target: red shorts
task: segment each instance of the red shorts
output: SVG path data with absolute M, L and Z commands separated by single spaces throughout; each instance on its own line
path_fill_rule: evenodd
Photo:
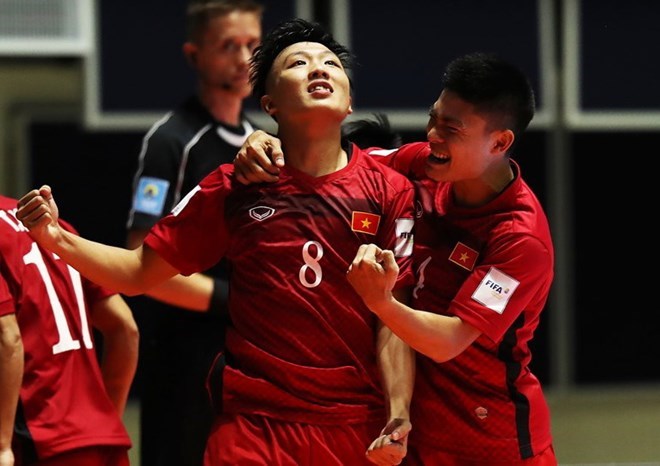
M 366 451 L 372 441 L 378 437 L 385 421 L 362 424 L 333 426 L 315 425 L 280 421 L 260 416 L 226 415 L 216 419 L 207 442 L 203 466 L 219 466 L 246 464 L 256 466 L 374 466 L 366 457 Z
M 417 446 L 413 448 L 409 445 L 407 457 L 403 464 L 407 466 L 557 466 L 558 463 L 552 446 L 548 447 L 542 452 L 534 457 L 523 460 L 511 461 L 480 461 L 468 460 L 462 457 L 443 452 L 429 448 L 421 447 Z
M 16 458 L 16 466 L 130 466 L 127 448 L 123 447 L 100 446 L 94 447 L 83 448 L 60 454 L 50 458 L 28 463 L 21 462 L 21 458 Z

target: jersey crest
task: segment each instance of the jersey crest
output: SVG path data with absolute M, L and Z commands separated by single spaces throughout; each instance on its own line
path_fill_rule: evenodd
M 275 209 L 265 206 L 257 206 L 250 209 L 249 212 L 250 217 L 258 221 L 262 221 L 270 217 L 275 213 Z

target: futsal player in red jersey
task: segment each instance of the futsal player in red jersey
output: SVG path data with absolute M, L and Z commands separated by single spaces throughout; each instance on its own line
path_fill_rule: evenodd
M 374 457 L 383 464 L 399 464 L 406 451 L 406 443 L 388 435 L 396 427 L 409 424 L 408 413 L 414 375 L 414 353 L 385 327 L 367 307 L 346 279 L 346 271 L 360 245 L 369 241 L 394 251 L 400 270 L 397 287 L 408 288 L 414 283 L 411 265 L 414 187 L 405 177 L 368 157 L 354 145 L 341 145 L 341 125 L 351 110 L 350 82 L 344 66 L 349 64 L 350 53 L 318 25 L 297 19 L 283 23 L 267 34 L 252 58 L 251 80 L 262 107 L 278 122 L 278 132 L 291 157 L 279 183 L 245 186 L 234 180 L 232 164 L 220 166 L 184 197 L 171 213 L 157 223 L 147 236 L 143 246 L 133 250 L 105 246 L 70 235 L 56 224 L 57 212 L 49 187 L 31 191 L 19 201 L 19 216 L 39 243 L 59 254 L 92 280 L 128 294 L 140 293 L 176 274 L 204 270 L 225 256 L 231 268 L 229 310 L 232 323 L 227 330 L 225 354 L 219 356 L 208 380 L 219 413 L 206 446 L 206 466 L 236 464 L 310 466 L 358 466 L 371 464 L 364 451 L 377 436 L 382 446 Z
M 519 165 L 510 158 L 517 139 L 527 127 L 534 114 L 534 94 L 523 72 L 493 55 L 470 54 L 450 62 L 443 77 L 443 92 L 430 109 L 426 143 L 407 144 L 396 150 L 366 149 L 367 153 L 418 181 L 418 217 L 415 228 L 414 269 L 418 278 L 409 307 L 390 293 L 397 278 L 397 267 L 391 253 L 374 244 L 361 246 L 347 277 L 372 310 L 392 330 L 418 352 L 415 389 L 411 409 L 412 424 L 406 465 L 441 466 L 553 466 L 557 464 L 552 444 L 550 413 L 539 381 L 530 370 L 530 345 L 553 281 L 554 253 L 547 219 L 540 202 L 521 176 Z M 281 168 L 283 151 L 278 142 L 260 131 L 251 136 L 236 160 L 242 181 L 273 181 L 279 168 L 268 161 L 271 156 Z M 397 434 L 404 437 L 408 432 L 401 427 Z
M 0 195 L 0 380 L 0 465 L 79 466 L 127 466 L 131 442 L 121 420 L 137 364 L 138 346 L 138 332 L 130 310 L 119 295 L 92 284 L 56 255 L 39 247 L 16 217 L 16 200 Z M 103 360 L 100 368 L 91 326 L 100 330 L 103 336 Z M 74 234 L 74 228 L 62 221 L 60 227 Z
M 530 343 L 549 294 L 553 278 L 554 252 L 547 218 L 536 196 L 522 178 L 518 164 L 510 158 L 517 138 L 526 128 L 534 113 L 534 94 L 525 76 L 516 68 L 492 55 L 474 54 L 458 58 L 449 64 L 443 78 L 443 92 L 431 108 L 427 131 L 428 143 L 410 144 L 386 156 L 400 171 L 430 177 L 419 186 L 421 218 L 417 222 L 414 261 L 418 279 L 409 308 L 394 298 L 390 291 L 398 273 L 390 253 L 375 245 L 363 245 L 347 276 L 368 305 L 392 330 L 418 351 L 416 385 L 410 415 L 417 429 L 411 434 L 408 464 L 429 466 L 504 465 L 557 465 L 552 445 L 550 413 L 539 381 L 530 370 Z M 418 169 L 422 159 L 424 174 Z

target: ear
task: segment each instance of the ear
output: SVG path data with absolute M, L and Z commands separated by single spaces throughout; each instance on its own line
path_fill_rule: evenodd
M 352 97 L 349 97 L 349 101 L 348 112 L 349 115 L 353 113 L 352 104 Z
M 505 154 L 509 150 L 513 143 L 515 139 L 515 135 L 511 129 L 507 129 L 505 130 L 500 130 L 495 132 L 495 138 L 493 147 L 493 151 L 498 153 Z
M 185 57 L 188 62 L 192 67 L 196 67 L 197 63 L 197 49 L 196 45 L 191 42 L 184 42 L 182 49 Z
M 272 116 L 275 111 L 274 104 L 273 106 L 272 100 L 269 95 L 263 95 L 260 100 L 261 108 L 268 114 Z

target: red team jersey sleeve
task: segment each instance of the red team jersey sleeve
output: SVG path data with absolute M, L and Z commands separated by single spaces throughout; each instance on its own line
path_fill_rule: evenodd
M 411 179 L 422 179 L 426 178 L 425 171 L 425 163 L 427 158 L 430 153 L 430 145 L 426 142 L 416 142 L 414 143 L 405 144 L 398 148 L 394 149 L 384 149 L 373 147 L 366 149 L 365 152 L 375 160 L 389 167 Z
M 208 269 L 226 255 L 228 240 L 228 231 L 224 221 L 224 204 L 230 189 L 231 182 L 228 175 L 231 165 L 223 165 L 207 176 L 174 207 L 171 213 L 159 221 L 150 231 L 145 239 L 144 243 L 153 249 L 169 263 L 185 275 Z
M 539 309 L 543 307 L 544 302 L 538 302 L 538 296 L 546 296 L 551 283 L 551 276 L 547 272 L 553 268 L 552 252 L 536 237 L 526 234 L 508 234 L 505 241 L 490 245 L 488 254 L 464 283 L 450 304 L 449 313 L 460 316 L 464 320 L 480 330 L 492 340 L 497 343 L 525 309 Z

